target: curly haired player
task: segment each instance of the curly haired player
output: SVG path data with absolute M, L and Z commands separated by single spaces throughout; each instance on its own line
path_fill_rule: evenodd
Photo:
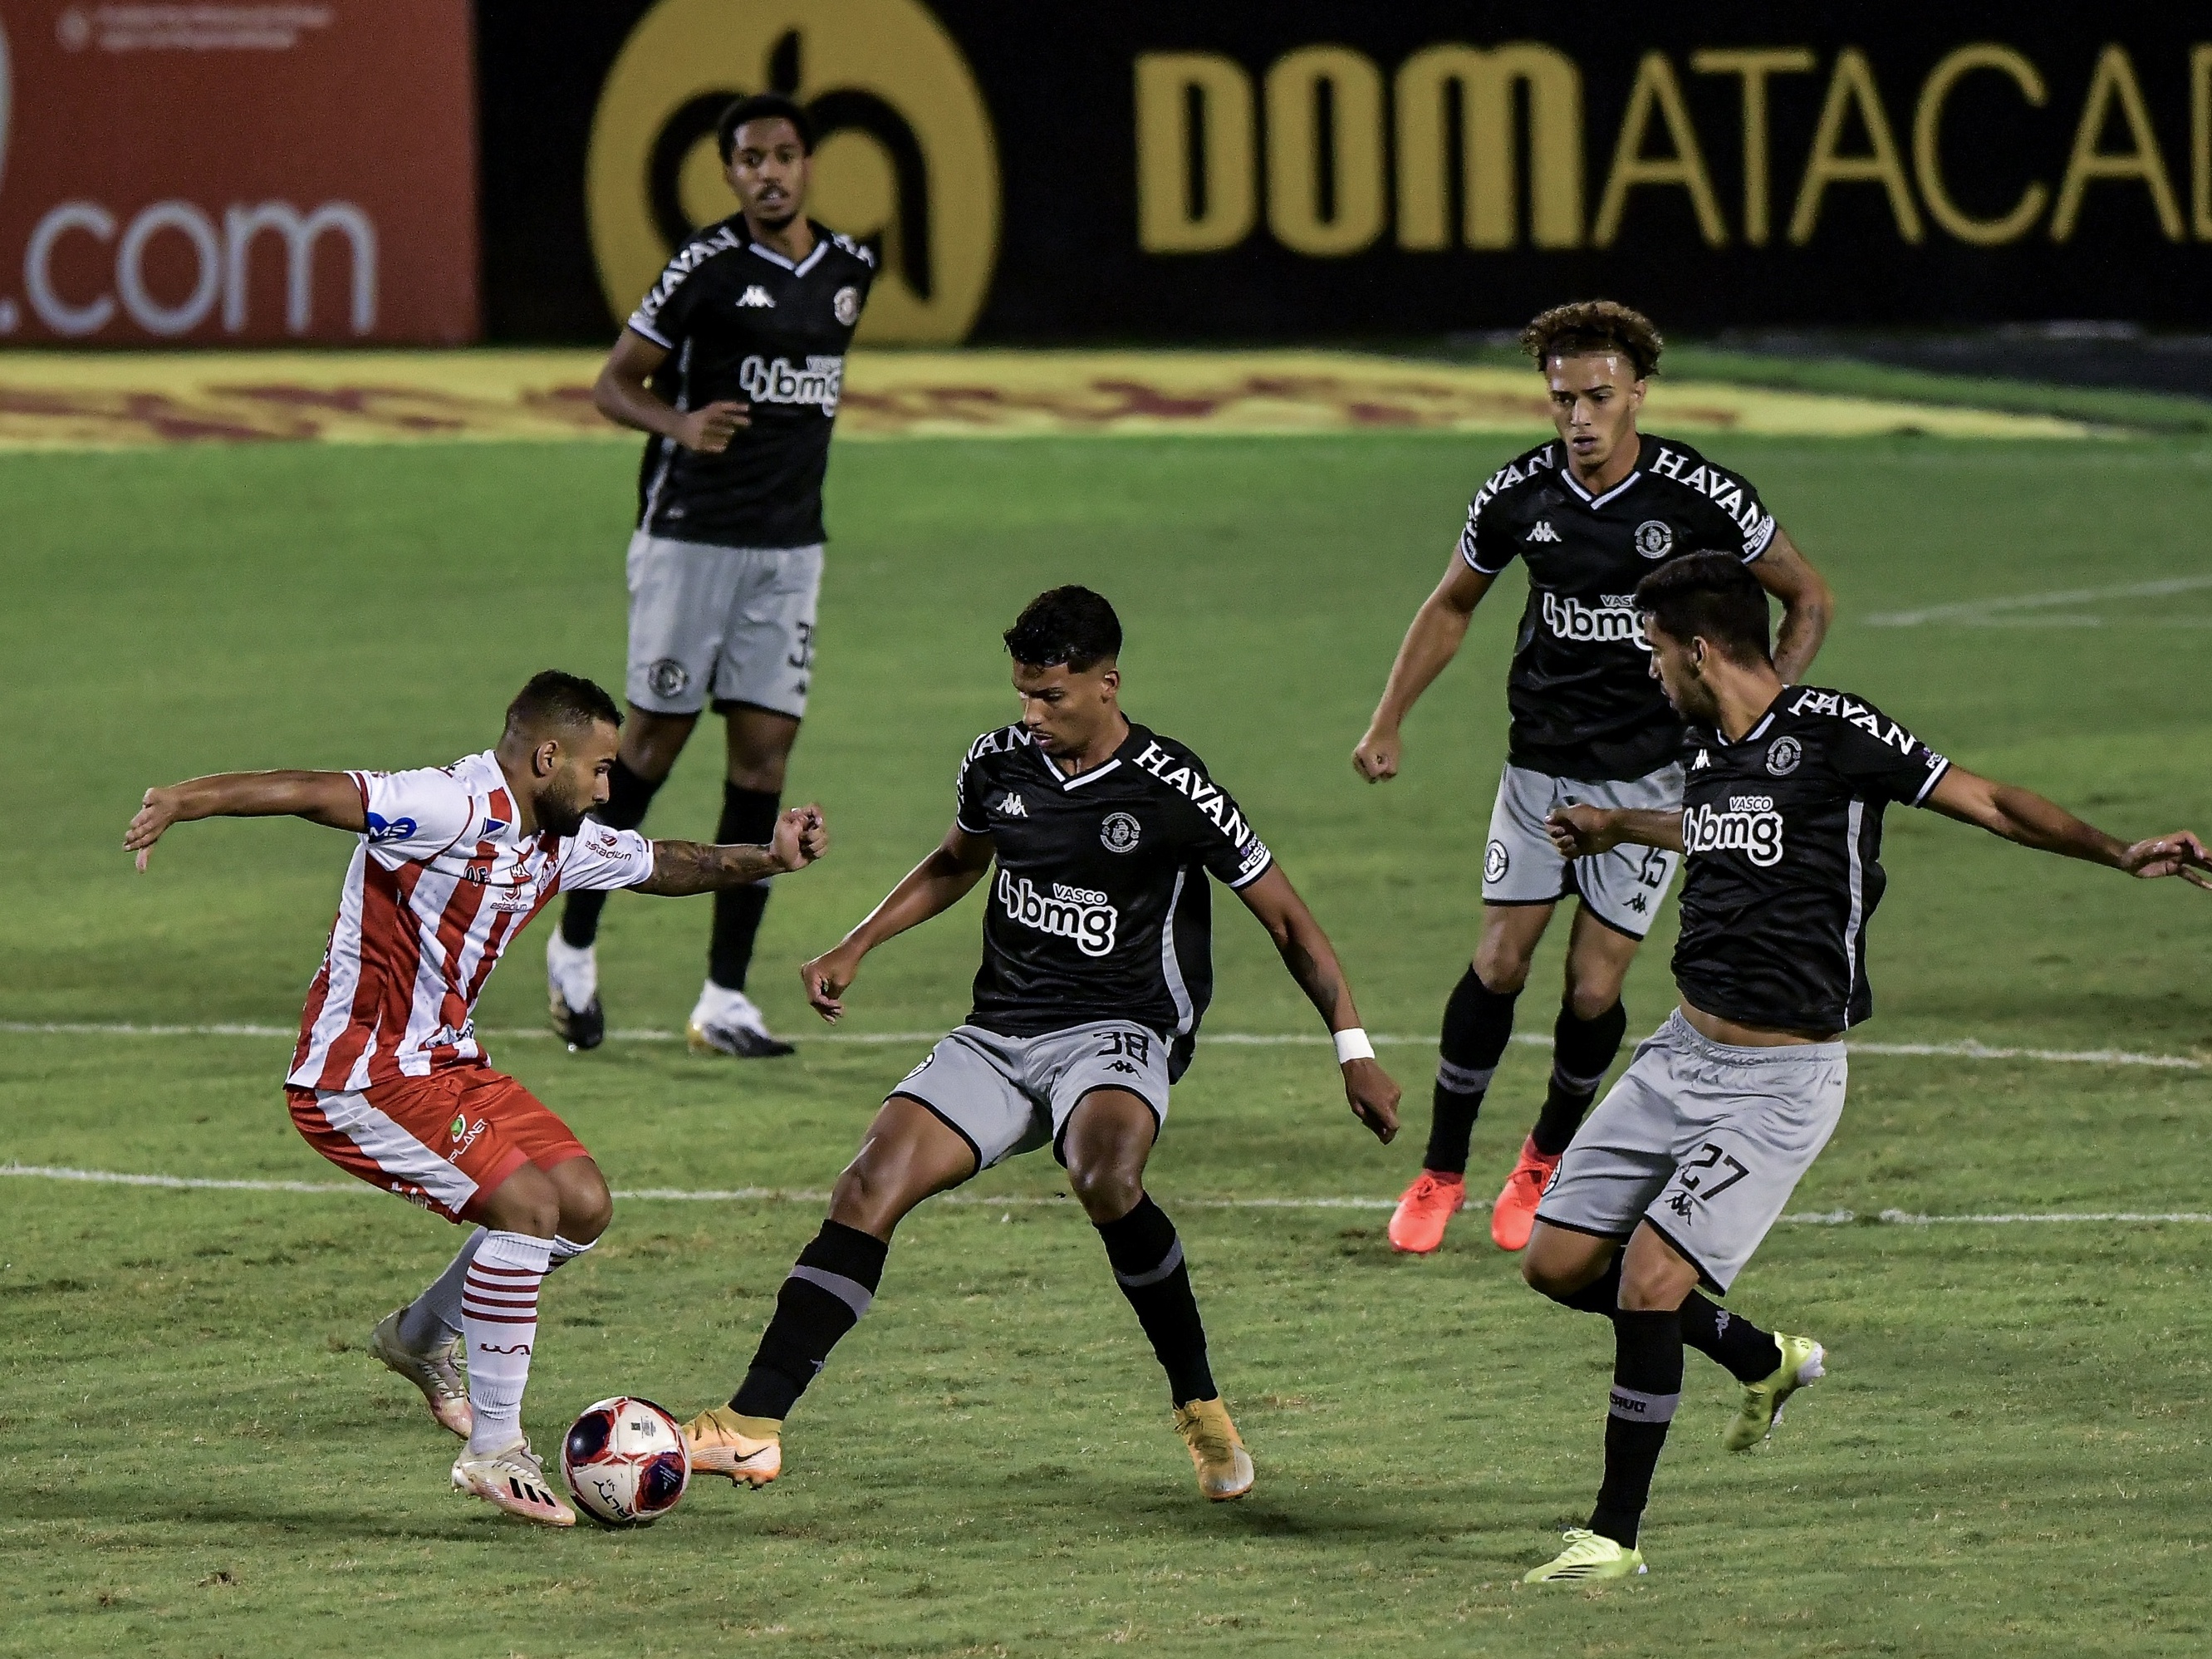
M 1388 1227 L 1394 1248 L 1414 1255 L 1435 1251 L 1463 1202 L 1471 1130 L 1510 1034 L 1534 953 L 1559 902 L 1577 896 L 1547 1097 L 1491 1214 L 1492 1241 L 1507 1251 L 1525 1246 L 1537 1200 L 1619 1049 L 1626 1027 L 1620 987 L 1677 867 L 1674 853 L 1645 847 L 1563 859 L 1544 832 L 1546 813 L 1568 803 L 1658 810 L 1680 800 L 1680 721 L 1646 672 L 1650 655 L 1630 599 L 1643 575 L 1698 550 L 1722 550 L 1741 562 L 1784 608 L 1776 659 L 1785 678 L 1796 678 L 1814 658 L 1833 609 L 1829 590 L 1745 481 L 1677 441 L 1640 432 L 1637 418 L 1664 343 L 1647 318 L 1614 301 L 1594 300 L 1547 310 L 1524 329 L 1521 342 L 1545 379 L 1559 435 L 1498 470 L 1476 492 L 1446 574 L 1411 623 L 1353 764 L 1372 783 L 1399 773 L 1403 719 L 1460 647 L 1474 612 L 1514 558 L 1526 565 L 1528 593 L 1506 688 L 1511 718 L 1508 758 L 1491 817 L 1483 871 L 1484 920 L 1473 961 L 1446 1002 L 1427 1151 Z

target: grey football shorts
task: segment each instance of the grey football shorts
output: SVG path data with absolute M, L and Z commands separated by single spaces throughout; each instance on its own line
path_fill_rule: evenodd
M 784 549 L 730 548 L 654 538 L 640 530 L 630 540 L 626 575 L 630 599 L 626 696 L 635 708 L 662 714 L 697 714 L 710 701 L 754 705 L 795 719 L 804 717 L 812 670 L 815 623 L 823 558 L 823 545 Z
M 1843 1042 L 1754 1048 L 1716 1043 L 1698 1034 L 1678 1010 L 1638 1048 L 1629 1067 L 1577 1131 L 1539 1204 L 1537 1220 L 1582 1233 L 1624 1239 L 1646 1221 L 1698 1268 L 1708 1286 L 1725 1292 L 1783 1212 L 1796 1186 L 1826 1144 L 1839 1121 L 1846 1092 L 1847 1061 Z
M 1580 781 L 1507 765 L 1498 787 L 1485 852 L 1483 898 L 1485 904 L 1516 905 L 1553 903 L 1574 892 L 1601 921 L 1621 933 L 1640 940 L 1649 931 L 1681 859 L 1680 854 L 1626 843 L 1601 855 L 1568 861 L 1560 856 L 1544 829 L 1547 814 L 1557 805 L 1583 805 L 1624 810 L 1680 810 L 1685 778 L 1680 764 L 1670 764 L 1638 780 Z
M 1029 1038 L 1002 1036 L 965 1024 L 948 1036 L 890 1093 L 917 1099 L 963 1138 L 975 1153 L 979 1170 L 1048 1143 L 1062 1163 L 1061 1144 L 1069 1116 L 1085 1096 L 1106 1088 L 1127 1090 L 1143 1099 L 1162 1127 L 1169 1109 L 1168 1044 L 1149 1029 L 1126 1021 L 1105 1020 Z

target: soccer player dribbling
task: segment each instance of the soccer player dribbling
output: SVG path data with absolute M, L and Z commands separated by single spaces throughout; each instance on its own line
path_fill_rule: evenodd
M 1674 874 L 1676 854 L 1646 847 L 1563 860 L 1543 830 L 1547 811 L 1570 802 L 1645 810 L 1671 807 L 1680 799 L 1680 721 L 1646 672 L 1648 655 L 1629 597 L 1644 574 L 1698 550 L 1726 550 L 1784 606 L 1776 658 L 1785 679 L 1797 678 L 1815 656 L 1833 607 L 1829 590 L 1745 482 L 1677 441 L 1639 432 L 1637 417 L 1663 344 L 1650 320 L 1623 305 L 1601 301 L 1560 306 L 1534 319 L 1521 340 L 1545 379 L 1559 435 L 1494 474 L 1474 496 L 1446 574 L 1411 623 L 1353 764 L 1371 784 L 1397 775 L 1402 720 L 1458 650 L 1474 611 L 1514 558 L 1526 565 L 1529 591 L 1506 687 L 1511 718 L 1508 758 L 1492 814 L 1483 866 L 1483 924 L 1471 963 L 1446 1002 L 1424 1167 L 1402 1196 L 1387 1231 L 1396 1250 L 1425 1255 L 1440 1248 L 1449 1218 L 1463 1206 L 1471 1131 L 1510 1036 L 1533 954 L 1560 901 L 1577 896 L 1547 1098 L 1491 1214 L 1492 1240 L 1504 1250 L 1524 1248 L 1538 1197 L 1619 1050 L 1627 1024 L 1620 987 Z
M 1966 773 L 1853 693 L 1790 684 L 1769 650 L 1766 592 L 1731 555 L 1701 552 L 1653 572 L 1635 590 L 1657 681 L 1686 723 L 1685 795 L 1678 809 L 1563 805 L 1547 820 L 1561 856 L 1586 860 L 1627 843 L 1687 855 L 1674 969 L 1680 1000 L 1573 1139 L 1541 1200 L 1522 1267 L 1529 1285 L 1566 1306 L 1609 1317 L 1616 1340 L 1601 1487 L 1588 1527 L 1569 1529 L 1562 1553 L 1526 1576 L 1530 1583 L 1613 1579 L 1645 1571 L 1638 1536 L 1655 1468 L 1680 1398 L 1686 1343 L 1727 1366 L 1745 1386 L 1741 1408 L 1723 1435 L 1729 1449 L 1745 1449 L 1767 1437 L 1790 1394 L 1824 1375 L 1825 1350 L 1811 1338 L 1765 1331 L 1720 1310 L 1699 1289 L 1726 1293 L 1833 1132 L 1844 1106 L 1848 1067 L 1843 1033 L 1872 1014 L 1865 957 L 1868 925 L 1886 886 L 1879 856 L 1886 805 L 1921 805 L 2026 846 L 2148 878 L 2175 875 L 2212 887 L 2203 843 L 2187 831 L 2126 844 L 2024 789 Z
M 781 1473 L 782 1420 L 876 1296 L 895 1226 L 921 1201 L 1017 1153 L 1049 1146 L 1099 1237 L 1113 1273 L 1167 1373 L 1173 1416 L 1207 1499 L 1235 1500 L 1251 1490 L 1255 1471 L 1214 1381 L 1182 1241 L 1142 1179 L 1212 994 L 1210 876 L 1233 890 L 1269 932 L 1286 966 L 1333 1031 L 1343 1089 L 1353 1113 L 1383 1142 L 1395 1133 L 1398 1089 L 1376 1061 L 1333 948 L 1264 843 L 1190 749 L 1129 720 L 1119 707 L 1121 624 L 1106 599 L 1073 586 L 1039 595 L 1005 635 L 1023 718 L 975 740 L 959 771 L 956 819 L 943 840 L 841 944 L 799 970 L 811 1003 L 834 1021 L 870 950 L 954 906 L 992 870 L 972 1013 L 890 1092 L 833 1192 L 828 1218 L 791 1270 L 750 1368 L 732 1401 L 684 1425 L 696 1467 L 757 1487 Z
M 497 745 L 443 767 L 393 773 L 288 771 L 216 775 L 149 790 L 124 842 L 144 871 L 150 850 L 172 824 L 212 817 L 297 816 L 358 836 L 322 965 L 311 988 L 285 1088 L 295 1126 L 316 1151 L 348 1173 L 476 1230 L 447 1268 L 419 1297 L 375 1327 L 372 1351 L 422 1391 L 437 1422 L 468 1442 L 452 1468 L 453 1487 L 527 1520 L 562 1527 L 574 1523 L 521 1431 L 520 1409 L 536 1339 L 539 1287 L 549 1273 L 591 1249 L 611 1220 L 612 1200 L 596 1164 L 564 1123 L 519 1083 L 489 1067 L 472 1022 L 475 1006 L 505 946 L 557 892 L 623 890 L 670 896 L 720 890 L 805 866 L 827 850 L 827 825 L 815 805 L 782 812 L 766 846 L 655 842 L 586 819 L 605 799 L 622 716 L 593 682 L 550 670 L 533 678 L 510 704 Z M 461 1383 L 456 1352 L 465 1341 L 467 1380 Z
M 805 216 L 813 140 L 805 111 L 776 94 L 756 94 L 732 103 L 717 125 L 718 154 L 741 210 L 680 248 L 623 328 L 594 386 L 594 403 L 607 417 L 652 435 L 641 459 L 637 523 L 629 547 L 628 720 L 599 821 L 616 828 L 639 828 L 709 702 L 726 719 L 726 772 L 718 842 L 761 842 L 776 824 L 789 757 L 807 707 L 825 543 L 822 495 L 846 354 L 873 282 L 876 254 Z M 685 1028 L 692 1050 L 751 1059 L 790 1054 L 744 991 L 769 884 L 763 881 L 716 895 L 706 977 Z M 595 946 L 605 894 L 574 892 L 546 945 L 550 1022 L 574 1049 L 596 1048 L 605 1030 Z

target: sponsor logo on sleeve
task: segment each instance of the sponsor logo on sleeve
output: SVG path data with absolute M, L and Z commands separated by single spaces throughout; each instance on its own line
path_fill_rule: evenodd
M 1918 742 L 1911 732 L 1894 721 L 1844 694 L 1810 690 L 1802 692 L 1789 709 L 1792 714 L 1817 714 L 1840 719 L 1909 756 Z
M 379 844 L 407 839 L 416 835 L 417 830 L 416 820 L 403 816 L 387 819 L 372 811 L 366 814 L 367 837 L 370 842 Z

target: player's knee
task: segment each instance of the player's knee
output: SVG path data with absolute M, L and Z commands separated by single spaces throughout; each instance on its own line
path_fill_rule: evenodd
M 487 1200 L 483 1210 L 485 1220 L 495 1229 L 539 1238 L 551 1238 L 557 1235 L 563 1218 L 561 1194 L 548 1174 L 532 1165 L 526 1164 L 515 1170 Z
M 1694 1273 L 1685 1274 L 1672 1271 L 1672 1263 L 1658 1267 L 1631 1262 L 1625 1264 L 1617 1303 L 1621 1310 L 1634 1312 L 1663 1312 L 1680 1308 L 1695 1285 Z
M 1498 996 L 1516 994 L 1524 987 L 1529 973 L 1533 952 L 1533 944 L 1525 947 L 1517 939 L 1486 937 L 1480 941 L 1471 964 L 1484 987 Z
M 1565 996 L 1565 1006 L 1577 1021 L 1593 1022 L 1620 1001 L 1621 987 L 1619 979 L 1607 975 L 1577 976 L 1571 967 Z
M 908 1207 L 902 1194 L 906 1184 L 893 1170 L 864 1154 L 843 1170 L 833 1188 L 828 1218 L 879 1237 L 885 1237 Z
M 1109 1222 L 1127 1214 L 1136 1206 L 1143 1194 L 1141 1169 L 1129 1167 L 1118 1160 L 1103 1159 L 1094 1161 L 1072 1159 L 1067 1170 L 1072 1191 L 1094 1224 Z
M 564 1185 L 560 1196 L 560 1236 L 578 1243 L 591 1243 L 601 1237 L 611 1224 L 614 1210 L 613 1198 L 597 1169 L 591 1169 L 586 1175 Z

